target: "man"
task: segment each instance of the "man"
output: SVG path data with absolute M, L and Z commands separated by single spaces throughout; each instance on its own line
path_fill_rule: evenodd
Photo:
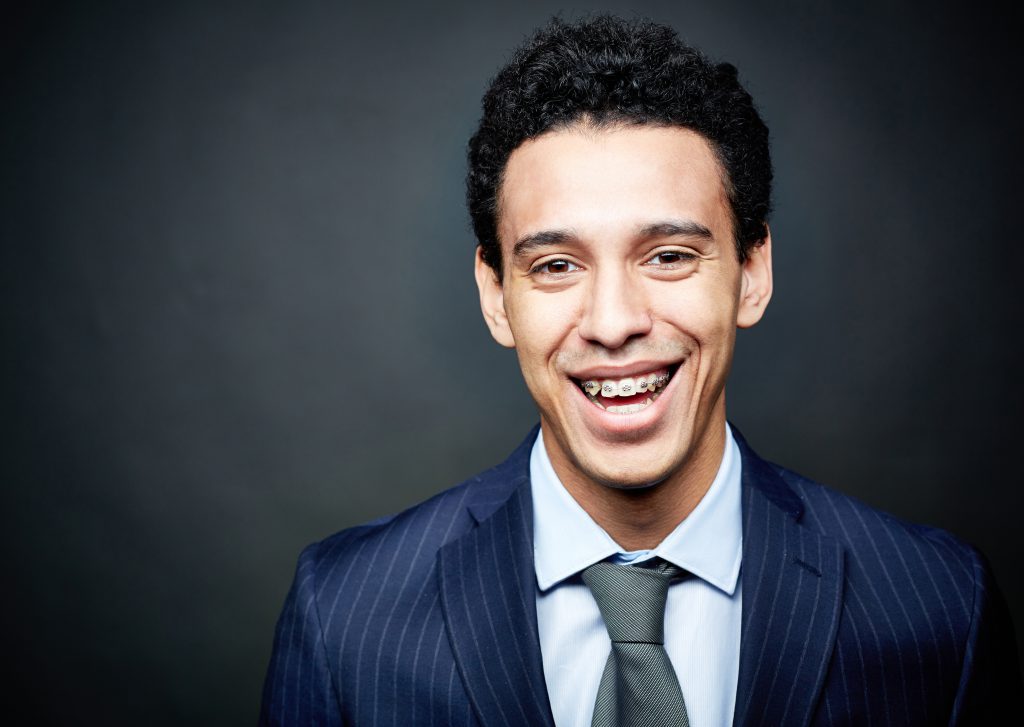
M 906 524 L 760 459 L 726 420 L 724 389 L 737 328 L 757 324 L 772 294 L 771 238 L 767 223 L 771 175 L 766 129 L 731 65 L 713 65 L 661 25 L 600 17 L 572 25 L 554 21 L 519 49 L 487 90 L 481 124 L 469 147 L 468 201 L 478 241 L 476 275 L 484 319 L 497 342 L 515 349 L 541 425 L 503 464 L 394 517 L 342 532 L 304 550 L 278 629 L 264 694 L 262 722 L 275 724 L 638 725 L 969 724 L 1019 708 L 1020 681 L 1011 626 L 984 559 L 944 532 Z

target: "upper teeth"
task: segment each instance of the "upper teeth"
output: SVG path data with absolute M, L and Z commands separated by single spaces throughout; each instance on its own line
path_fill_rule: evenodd
M 629 377 L 617 380 L 588 380 L 582 383 L 583 390 L 592 396 L 596 396 L 600 392 L 601 396 L 609 398 L 619 396 L 626 397 L 645 392 L 652 392 L 664 386 L 670 378 L 669 374 L 664 372 L 647 374 L 636 377 Z

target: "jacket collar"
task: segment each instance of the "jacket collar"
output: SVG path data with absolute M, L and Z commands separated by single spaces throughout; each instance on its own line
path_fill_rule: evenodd
M 438 574 L 441 605 L 453 653 L 471 704 L 482 725 L 539 725 L 555 727 L 544 679 L 537 624 L 532 545 L 532 514 L 528 470 L 529 451 L 536 434 L 536 428 L 505 462 L 479 476 L 468 510 L 479 524 L 471 532 L 441 548 L 438 555 Z
M 540 428 L 539 424 L 534 426 L 523 440 L 504 462 L 476 476 L 470 486 L 471 490 L 467 507 L 474 520 L 479 524 L 484 522 L 508 501 L 513 492 L 525 483 L 528 488 L 529 472 L 529 460 L 532 447 Z
M 831 656 L 841 610 L 844 575 L 844 551 L 836 540 L 802 524 L 804 505 L 783 478 L 780 469 L 760 458 L 734 428 L 743 459 L 743 486 L 744 540 L 741 579 L 743 592 L 740 663 L 734 724 L 746 727 L 756 725 L 807 725 L 813 717 Z

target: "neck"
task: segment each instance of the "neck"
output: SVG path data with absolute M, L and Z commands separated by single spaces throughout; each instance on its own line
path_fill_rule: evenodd
M 720 417 L 713 417 L 706 431 L 695 433 L 696 440 L 680 465 L 665 479 L 649 486 L 621 488 L 597 482 L 577 472 L 569 471 L 552 457 L 552 464 L 563 485 L 586 512 L 625 551 L 648 550 L 657 547 L 696 507 L 709 489 L 721 465 L 725 444 L 725 413 Z

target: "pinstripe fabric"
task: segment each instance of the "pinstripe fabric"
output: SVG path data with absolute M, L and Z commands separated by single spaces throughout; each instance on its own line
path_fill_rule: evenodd
M 880 725 L 977 724 L 1019 714 L 1022 694 L 1011 624 L 987 564 L 979 553 L 942 531 L 910 525 L 759 459 L 733 428 L 743 458 L 743 614 L 735 725 Z M 506 462 L 397 516 L 341 532 L 304 550 L 275 633 L 273 652 L 264 687 L 260 723 L 271 725 L 553 725 L 544 684 L 535 610 L 536 583 L 532 563 L 532 515 L 528 474 L 534 430 Z
M 472 694 L 474 707 L 484 723 L 490 725 L 553 725 L 543 676 L 536 619 L 535 598 L 536 581 L 532 565 L 532 537 L 532 521 L 528 479 L 521 472 L 515 481 L 515 489 L 508 503 L 466 537 L 447 546 L 440 552 L 441 594 L 451 642 L 464 680 Z
M 1022 691 L 1012 626 L 987 564 L 978 552 L 942 531 L 906 523 L 758 458 L 737 433 L 743 457 L 744 511 L 743 590 L 751 598 L 744 603 L 736 723 L 746 725 L 926 725 L 1006 723 L 1007 715 L 1020 715 Z M 972 653 L 984 653 L 983 659 L 972 659 Z

